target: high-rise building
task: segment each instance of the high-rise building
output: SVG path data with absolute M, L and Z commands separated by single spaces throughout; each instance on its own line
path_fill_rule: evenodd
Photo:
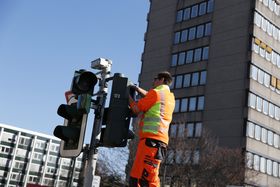
M 220 146 L 235 148 L 242 148 L 245 152 L 247 160 L 247 171 L 254 171 L 258 173 L 255 180 L 250 182 L 252 186 L 280 186 L 280 145 L 279 141 L 280 131 L 280 5 L 279 0 L 150 0 L 150 8 L 147 18 L 147 31 L 144 38 L 145 42 L 144 51 L 142 55 L 142 66 L 139 78 L 140 86 L 147 89 L 151 86 L 154 77 L 159 71 L 166 70 L 171 71 L 174 82 L 171 88 L 176 98 L 176 106 L 173 118 L 173 123 L 170 127 L 170 137 L 186 136 L 186 138 L 199 137 L 203 129 L 208 129 L 218 137 Z
M 0 186 L 11 187 L 34 185 L 61 187 L 78 186 L 79 178 L 82 166 L 82 153 L 79 157 L 71 159 L 59 157 L 60 140 L 52 136 L 4 124 L 0 124 Z

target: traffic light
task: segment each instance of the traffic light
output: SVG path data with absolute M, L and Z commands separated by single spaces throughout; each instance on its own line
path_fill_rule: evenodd
M 89 71 L 87 71 L 82 69 L 80 70 L 75 72 L 72 83 L 71 90 L 75 95 L 86 94 L 92 95 L 93 93 L 94 87 L 96 84 L 98 79 L 97 79 L 96 75 Z
M 79 71 L 75 71 L 74 77 L 72 83 L 71 90 L 72 96 L 70 97 L 68 91 L 67 94 L 68 94 L 67 98 L 67 104 L 61 104 L 57 110 L 57 114 L 65 119 L 64 122 L 64 126 L 60 125 L 55 127 L 53 134 L 57 137 L 61 139 L 60 152 L 61 157 L 77 157 L 82 150 L 87 121 L 88 115 L 91 105 L 91 98 L 93 93 L 94 87 L 97 82 L 97 76 L 91 72 L 83 70 Z
M 114 74 L 110 99 L 109 107 L 105 109 L 103 117 L 103 123 L 106 127 L 102 129 L 100 141 L 100 145 L 106 147 L 125 147 L 127 143 L 127 139 L 130 139 L 134 137 L 134 135 L 129 129 L 130 120 L 131 116 L 131 111 L 129 108 L 129 102 L 128 98 L 129 94 L 134 95 L 135 91 L 129 89 L 130 82 L 127 77 L 124 77 L 120 74 Z

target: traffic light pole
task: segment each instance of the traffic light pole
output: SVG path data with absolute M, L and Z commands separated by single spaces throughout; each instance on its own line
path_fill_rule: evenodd
M 107 66 L 99 68 L 101 69 L 100 75 L 101 73 L 101 78 L 99 82 L 99 91 L 96 99 L 95 108 L 95 114 L 92 133 L 90 147 L 88 151 L 88 155 L 87 156 L 88 160 L 85 171 L 84 186 L 85 187 L 92 187 L 93 185 L 93 180 L 95 173 L 98 154 L 98 151 L 97 146 L 99 142 L 101 134 L 102 120 L 108 90 L 106 79 L 110 77 L 111 63 Z

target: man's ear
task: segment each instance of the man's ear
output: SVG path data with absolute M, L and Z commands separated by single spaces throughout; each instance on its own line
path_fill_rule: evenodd
M 161 82 L 159 83 L 163 84 L 165 80 L 163 79 L 165 78 L 162 78 L 158 80 Z

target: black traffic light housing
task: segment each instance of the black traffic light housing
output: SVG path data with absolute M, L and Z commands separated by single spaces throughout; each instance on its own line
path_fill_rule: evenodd
M 62 140 L 60 147 L 60 155 L 63 157 L 77 157 L 82 150 L 87 121 L 88 115 L 90 111 L 91 103 L 91 98 L 93 94 L 94 87 L 96 84 L 98 79 L 97 79 L 96 75 L 91 72 L 83 70 L 78 70 L 80 71 L 75 71 L 74 77 L 72 81 L 71 91 L 74 96 L 67 99 L 68 103 L 66 104 L 61 104 L 57 110 L 57 114 L 65 119 L 64 121 L 64 125 L 60 125 L 55 127 L 53 134 L 57 137 Z
M 82 69 L 80 70 L 75 72 L 72 83 L 71 90 L 75 95 L 86 94 L 92 95 L 93 93 L 94 87 L 96 84 L 98 80 L 96 75 L 89 71 L 87 71 Z
M 109 147 L 126 147 L 128 139 L 132 139 L 134 136 L 133 132 L 129 130 L 130 121 L 131 117 L 131 111 L 129 108 L 129 93 L 134 97 L 135 91 L 129 89 L 130 82 L 127 77 L 123 77 L 123 75 L 117 73 L 113 75 L 113 80 L 111 93 L 109 107 L 105 109 L 103 117 L 103 123 L 106 127 L 102 129 L 101 134 L 100 142 L 100 146 Z

